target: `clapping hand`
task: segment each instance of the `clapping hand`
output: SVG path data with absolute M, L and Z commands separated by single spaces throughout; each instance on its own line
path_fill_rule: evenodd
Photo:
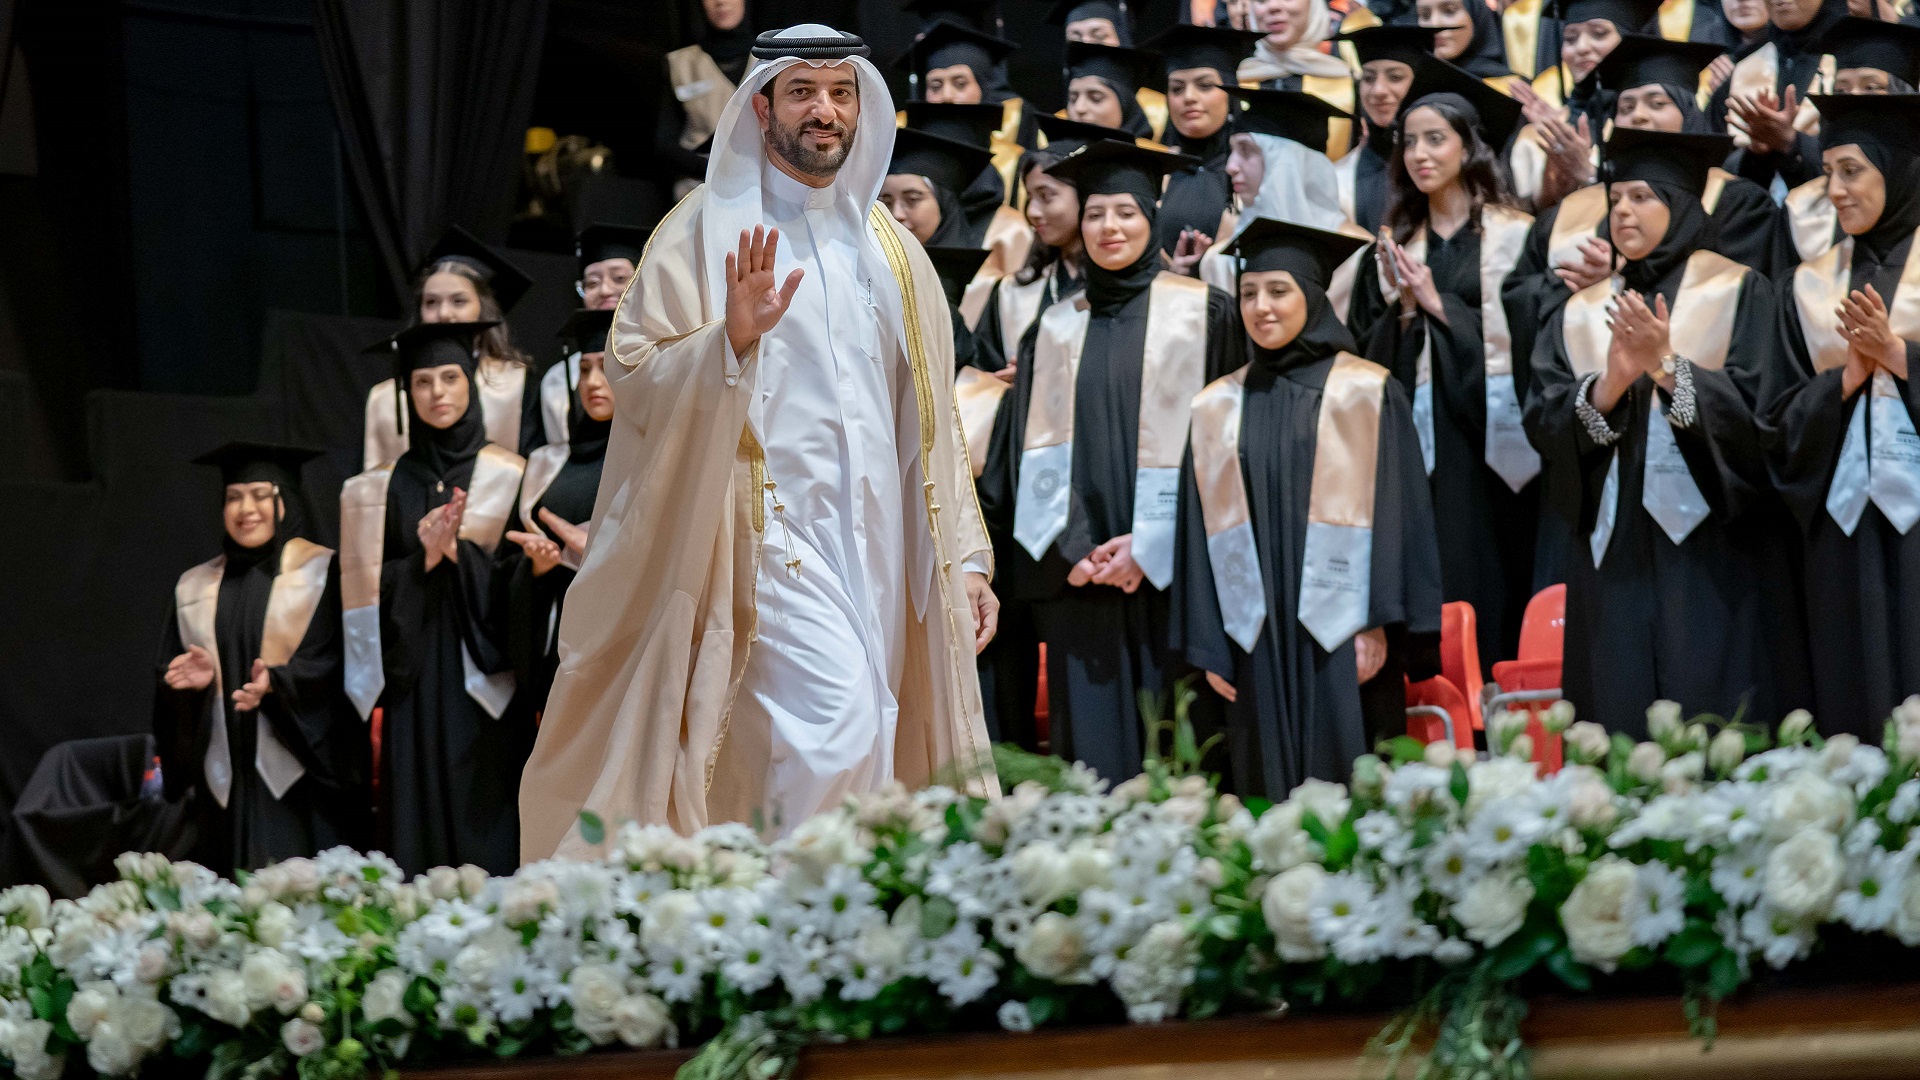
M 176 690 L 206 690 L 210 685 L 214 675 L 214 666 L 211 655 L 200 645 L 192 645 L 183 653 L 175 657 L 169 664 L 163 677 L 167 686 Z
M 1734 129 L 1747 135 L 1750 150 L 1755 153 L 1784 153 L 1794 142 L 1793 121 L 1797 113 L 1796 87 L 1788 85 L 1782 95 L 1777 96 L 1770 90 L 1763 90 L 1752 98 L 1734 98 L 1729 100 L 1728 122 Z
M 1667 380 L 1660 370 L 1660 362 L 1671 350 L 1668 332 L 1668 308 L 1663 297 L 1656 296 L 1654 307 L 1649 308 L 1639 293 L 1630 290 L 1615 298 L 1608 320 L 1611 336 L 1606 369 L 1594 387 L 1592 404 L 1602 413 L 1610 412 L 1635 381 L 1643 375 L 1652 375 L 1658 382 Z
M 541 534 L 510 529 L 505 534 L 506 539 L 519 545 L 528 558 L 535 577 L 543 576 L 560 564 L 562 548 L 552 540 Z
M 1843 376 L 1843 392 L 1849 396 L 1865 383 L 1876 367 L 1902 378 L 1907 375 L 1905 342 L 1892 333 L 1888 309 L 1874 286 L 1870 284 L 1863 290 L 1854 290 L 1837 310 L 1843 331 L 1848 337 L 1848 360 Z
M 424 552 L 426 571 L 433 571 L 443 558 L 457 563 L 457 540 L 467 502 L 467 494 L 463 489 L 455 488 L 452 496 L 447 503 L 430 511 L 421 518 L 416 527 L 418 537 Z
M 1446 320 L 1446 314 L 1429 267 L 1414 259 L 1402 246 L 1383 234 L 1383 244 L 1393 267 L 1393 276 L 1399 287 L 1403 311 L 1410 312 L 1416 307 L 1444 324 Z
M 803 277 L 803 271 L 797 268 L 789 274 L 784 284 L 776 288 L 774 271 L 780 231 L 757 226 L 751 231 L 741 230 L 738 253 L 728 253 L 725 261 L 727 288 L 725 315 L 726 331 L 735 356 L 740 358 L 783 317 Z
M 1211 237 L 1197 230 L 1188 228 L 1182 230 L 1170 260 L 1171 268 L 1174 272 L 1187 276 L 1195 276 L 1197 264 L 1214 242 Z
M 1614 254 L 1611 244 L 1607 240 L 1591 236 L 1578 244 L 1578 254 L 1573 260 L 1555 266 L 1553 272 L 1566 286 L 1570 292 L 1577 293 L 1610 277 L 1613 270 Z
M 263 659 L 256 658 L 252 667 L 249 681 L 234 691 L 231 695 L 236 711 L 245 712 L 258 711 L 263 698 L 271 691 L 271 683 L 268 673 L 268 668 Z
M 1369 682 L 1381 672 L 1387 657 L 1387 645 L 1384 629 L 1377 627 L 1357 634 L 1354 639 L 1358 683 L 1363 684 Z

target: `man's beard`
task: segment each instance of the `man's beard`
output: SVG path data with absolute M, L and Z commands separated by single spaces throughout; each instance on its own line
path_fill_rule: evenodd
M 854 137 L 852 126 L 836 121 L 828 125 L 809 120 L 796 127 L 786 127 L 776 120 L 770 120 L 766 137 L 770 149 L 798 171 L 812 177 L 830 177 L 836 175 L 849 156 Z M 834 149 L 821 151 L 807 145 L 806 136 L 810 132 L 833 132 L 840 136 Z

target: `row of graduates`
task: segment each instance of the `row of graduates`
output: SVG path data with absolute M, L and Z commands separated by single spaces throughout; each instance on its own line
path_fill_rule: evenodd
M 601 363 L 614 307 L 641 256 L 646 230 L 598 224 L 583 231 L 579 248 L 583 308 L 562 329 L 563 357 L 540 378 L 525 367 L 498 317 L 531 284 L 501 253 L 455 230 L 437 247 L 420 274 L 419 322 L 373 348 L 392 357 L 394 375 L 369 395 L 366 446 L 384 455 L 342 489 L 339 551 L 313 543 L 315 517 L 300 486 L 302 466 L 316 450 L 260 443 L 230 443 L 196 460 L 219 470 L 224 492 L 222 555 L 183 573 L 161 636 L 153 724 L 168 798 L 188 800 L 197 832 L 195 858 L 221 870 L 249 869 L 342 843 L 385 850 L 410 872 L 470 862 L 504 874 L 518 865 L 517 787 L 555 667 L 560 608 L 585 544 L 612 418 L 614 398 Z M 545 439 L 557 410 L 560 441 Z
M 1417 71 L 1392 130 L 1386 233 L 1365 248 L 1350 220 L 1320 199 L 1297 96 L 1241 90 L 1235 137 L 1254 143 L 1254 191 L 1237 190 L 1239 236 L 1202 256 L 1196 268 L 1209 282 L 1261 245 L 1317 249 L 1317 272 L 1296 264 L 1285 287 L 1242 273 L 1235 295 L 1177 274 L 1152 241 L 1165 175 L 1191 162 L 1112 138 L 1030 154 L 1021 165 L 1037 242 L 1030 266 L 994 284 L 958 394 L 996 547 L 1003 633 L 981 663 L 998 735 L 1019 738 L 1030 714 L 1029 639 L 1046 641 L 1053 745 L 1118 778 L 1139 764 L 1139 691 L 1164 693 L 1181 673 L 1200 669 L 1227 700 L 1231 776 L 1245 791 L 1277 792 L 1306 775 L 1337 775 L 1352 754 L 1401 723 L 1400 679 L 1433 673 L 1439 600 L 1468 599 L 1479 613 L 1483 660 L 1512 656 L 1522 606 L 1540 583 L 1568 582 L 1565 691 L 1586 717 L 1634 734 L 1649 700 L 1672 698 L 1689 710 L 1765 717 L 1812 705 L 1829 728 L 1872 734 L 1896 702 L 1920 687 L 1920 639 L 1900 595 L 1910 588 L 1920 475 L 1905 362 L 1911 336 L 1898 293 L 1916 225 L 1912 96 L 1819 97 L 1830 231 L 1823 251 L 1775 279 L 1729 257 L 1710 203 L 1729 186 L 1717 167 L 1733 147 L 1727 136 L 1618 123 L 1594 229 L 1612 243 L 1616 271 L 1584 284 L 1537 260 L 1553 231 L 1514 206 L 1499 154 L 1515 122 L 1485 85 L 1429 58 L 1409 57 Z M 1375 404 L 1372 492 L 1364 497 L 1318 496 L 1327 457 L 1327 381 L 1357 352 L 1391 374 Z M 1629 39 L 1622 87 L 1660 85 L 1663 68 L 1693 61 L 1670 46 Z M 1304 297 L 1305 316 L 1293 336 L 1262 334 L 1270 288 Z M 1232 470 L 1195 458 L 1237 446 L 1245 512 L 1212 509 Z M 1289 222 L 1289 244 L 1252 230 L 1263 217 Z M 1227 536 L 1251 524 L 1251 552 Z M 1366 605 L 1359 623 L 1333 598 Z

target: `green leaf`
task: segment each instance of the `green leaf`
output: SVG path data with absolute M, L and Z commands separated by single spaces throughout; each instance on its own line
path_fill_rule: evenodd
M 945 897 L 929 896 L 922 903 L 920 932 L 923 938 L 930 939 L 939 938 L 951 930 L 958 920 L 958 912 L 954 904 Z
M 416 976 L 409 985 L 403 996 L 403 1005 L 409 1013 L 417 1015 L 429 1015 L 439 1000 L 437 990 L 433 983 L 424 976 Z
M 51 991 L 38 986 L 27 989 L 28 1000 L 33 1010 L 35 1018 L 50 1021 L 54 1019 Z
M 1680 968 L 1692 968 L 1707 964 L 1723 951 L 1720 935 L 1701 920 L 1690 920 L 1688 925 L 1667 943 L 1666 956 L 1669 962 Z
M 1463 764 L 1456 759 L 1451 768 L 1451 776 L 1449 789 L 1456 803 L 1462 807 L 1466 805 L 1470 791 L 1470 786 L 1467 772 Z
M 578 816 L 580 833 L 583 840 L 590 845 L 597 845 L 603 842 L 605 838 L 605 825 L 599 815 L 591 811 L 582 809 Z
M 1409 735 L 1400 735 L 1380 742 L 1376 748 L 1378 754 L 1395 766 L 1423 760 L 1425 751 L 1424 743 Z
M 1491 956 L 1488 971 L 1489 975 L 1496 980 L 1509 981 L 1519 978 L 1559 947 L 1559 936 L 1555 931 L 1530 923 L 1501 945 Z
M 1333 831 L 1323 843 L 1325 850 L 1325 863 L 1329 869 L 1338 869 L 1350 863 L 1358 849 L 1357 831 L 1352 820 L 1342 822 L 1337 830 Z
M 1574 960 L 1569 950 L 1562 948 L 1549 953 L 1544 961 L 1544 966 L 1570 988 L 1579 992 L 1589 992 L 1592 987 L 1591 974 L 1585 966 Z
M 1724 949 L 1713 957 L 1709 969 L 1709 979 L 1708 990 L 1710 997 L 1716 1000 L 1724 999 L 1737 991 L 1745 979 L 1737 956 L 1732 952 Z

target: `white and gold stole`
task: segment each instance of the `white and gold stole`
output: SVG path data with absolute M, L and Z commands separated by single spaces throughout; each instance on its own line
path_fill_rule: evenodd
M 483 356 L 471 381 L 477 394 L 488 442 L 515 452 L 519 444 L 522 400 L 528 370 L 520 364 Z M 395 403 L 396 383 L 390 378 L 371 387 L 367 400 L 363 450 L 363 468 L 369 470 L 398 460 L 408 447 L 409 415 Z
M 1297 617 L 1325 651 L 1332 652 L 1365 627 L 1370 609 L 1370 578 L 1379 437 L 1386 369 L 1349 353 L 1339 354 L 1328 372 L 1316 425 L 1315 450 Z M 1191 437 L 1195 472 L 1217 597 L 1227 633 L 1243 650 L 1251 652 L 1266 619 L 1266 594 L 1240 459 L 1240 445 L 1247 367 L 1211 384 L 1193 400 Z
M 1752 98 L 1764 92 L 1779 94 L 1779 56 L 1777 46 L 1772 42 L 1768 42 L 1736 63 L 1728 84 L 1729 98 Z M 1813 94 L 1831 94 L 1836 68 L 1835 58 L 1829 53 L 1820 57 L 1816 74 L 1806 93 L 1801 95 L 1793 123 L 1794 130 L 1802 134 L 1819 135 L 1819 112 L 1807 98 Z M 1729 126 L 1737 147 L 1744 149 L 1751 144 L 1747 134 Z
M 357 475 L 345 482 L 341 495 L 341 563 L 345 690 L 364 720 L 369 717 L 385 686 L 380 627 L 380 589 L 384 552 L 387 494 L 394 467 L 390 463 Z M 492 554 L 505 533 L 526 466 L 524 458 L 490 444 L 477 455 L 468 489 L 468 503 L 458 536 Z M 514 682 L 512 672 L 489 675 L 480 672 L 463 644 L 464 685 L 470 697 L 497 720 L 512 697 Z
M 1525 437 L 1513 376 L 1512 338 L 1501 294 L 1502 284 L 1518 262 L 1534 218 L 1501 206 L 1487 205 L 1481 213 L 1480 282 L 1486 417 L 1484 460 L 1516 493 L 1540 472 L 1540 457 Z M 1417 362 L 1413 409 L 1426 471 L 1431 474 L 1435 466 L 1431 361 L 1431 336 L 1424 343 Z M 1412 259 L 1424 265 L 1426 260 L 1427 231 L 1423 225 L 1404 248 Z M 1376 262 L 1382 293 L 1390 305 L 1399 302 L 1398 288 L 1389 282 L 1384 264 Z
M 1669 314 L 1669 340 L 1674 352 L 1689 359 L 1695 367 L 1714 371 L 1723 368 L 1730 348 L 1740 290 L 1750 269 L 1710 251 L 1700 250 L 1689 256 Z M 1642 505 L 1674 544 L 1679 545 L 1711 512 L 1680 451 L 1656 395 L 1652 400 L 1642 484 Z M 1576 378 L 1604 372 L 1611 339 L 1607 312 L 1622 283 L 1617 275 L 1570 297 L 1563 316 L 1563 342 Z M 1599 515 L 1588 543 L 1595 567 L 1600 567 L 1618 519 L 1619 453 L 1615 450 L 1602 488 Z
M 218 596 L 226 559 L 223 554 L 182 574 L 175 587 L 176 621 L 184 646 L 200 645 L 214 659 L 213 680 L 210 686 L 210 735 L 202 769 L 211 794 L 223 809 L 230 801 L 234 770 L 227 727 L 229 700 L 220 675 L 220 656 L 215 628 Z M 258 658 L 271 668 L 286 665 L 299 647 L 324 594 L 333 551 L 295 536 L 283 544 L 278 571 L 271 585 Z M 253 766 L 275 799 L 281 799 L 306 771 L 296 755 L 279 741 L 266 717 L 256 713 L 256 752 Z
M 1815 260 L 1824 254 L 1834 245 L 1838 229 L 1837 213 L 1827 196 L 1827 178 L 1821 175 L 1788 191 L 1783 201 L 1792 240 L 1797 254 L 1803 262 Z
M 1186 445 L 1192 398 L 1203 387 L 1207 346 L 1208 289 L 1204 282 L 1162 271 L 1149 286 L 1147 330 L 1142 366 L 1131 555 L 1156 588 L 1165 589 L 1171 580 L 1179 469 Z M 1057 302 L 1041 315 L 1016 499 L 1014 537 L 1037 560 L 1067 527 L 1070 504 L 1075 393 L 1082 348 L 1091 316 L 1087 299 L 1082 295 Z
M 1920 518 L 1920 435 L 1891 374 L 1875 370 L 1865 400 L 1855 402 L 1826 502 L 1827 511 L 1846 536 L 1852 536 L 1870 500 L 1904 536 Z M 1846 235 L 1819 257 L 1802 263 L 1794 273 L 1793 294 L 1802 332 L 1816 372 L 1845 366 L 1849 346 L 1836 311 L 1849 293 L 1854 239 Z M 1920 342 L 1920 261 L 1910 253 L 1892 297 L 1888 297 L 1890 327 L 1896 336 L 1907 342 Z
M 1606 184 L 1594 184 L 1574 192 L 1561 201 L 1549 237 L 1547 260 L 1549 268 L 1559 266 L 1579 258 L 1579 244 L 1598 236 L 1599 226 L 1606 220 L 1609 210 L 1606 199 Z M 1699 199 L 1709 217 L 1714 213 L 1727 185 L 1734 177 L 1718 166 L 1709 170 L 1706 188 Z
M 1023 214 L 1006 206 L 1000 206 L 989 224 L 983 244 L 990 253 L 972 280 L 964 288 L 959 306 L 963 320 L 970 330 L 976 327 L 983 313 L 995 283 L 1004 278 L 1009 278 L 1024 265 L 1035 238 L 1033 231 Z

